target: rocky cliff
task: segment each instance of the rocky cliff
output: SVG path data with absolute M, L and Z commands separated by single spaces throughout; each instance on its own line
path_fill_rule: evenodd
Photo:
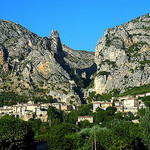
M 1 92 L 6 91 L 13 91 L 19 94 L 29 96 L 34 96 L 36 97 L 41 96 L 50 95 L 59 100 L 57 101 L 69 102 L 70 100 L 76 103 L 81 103 L 82 95 L 82 89 L 78 83 L 78 78 L 88 80 L 91 75 L 91 71 L 96 69 L 90 69 L 94 62 L 94 53 L 90 52 L 80 51 L 76 51 L 61 43 L 58 31 L 53 30 L 49 38 L 45 37 L 41 37 L 33 33 L 16 23 L 4 20 L 0 20 L 0 82 L 0 88 Z
M 122 92 L 127 88 L 136 86 L 140 86 L 145 84 L 150 83 L 150 14 L 149 14 L 142 16 L 132 20 L 132 21 L 126 23 L 119 26 L 117 26 L 111 29 L 110 28 L 105 31 L 105 33 L 98 42 L 96 47 L 95 56 L 95 60 L 97 67 L 97 71 L 94 77 L 94 85 L 93 90 L 100 94 L 109 92 L 113 90 L 113 89 L 117 89 L 121 91 Z

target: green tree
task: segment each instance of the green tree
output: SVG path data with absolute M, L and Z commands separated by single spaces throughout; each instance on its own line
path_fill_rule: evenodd
M 60 115 L 60 114 L 56 108 L 52 106 L 49 106 L 47 114 L 48 114 L 49 125 L 52 126 L 55 124 L 60 123 L 61 116 Z
M 37 138 L 39 134 L 39 130 L 41 123 L 42 123 L 40 119 L 30 119 L 29 122 L 31 126 L 33 131 L 34 131 L 35 138 Z
M 118 121 L 119 120 L 115 120 L 113 121 L 112 121 L 107 125 L 109 130 L 107 130 L 111 133 L 109 133 L 111 137 L 111 142 L 108 146 L 110 147 L 107 149 L 115 149 L 113 150 L 118 149 L 118 150 L 121 149 L 127 149 L 125 150 L 133 149 L 134 145 L 133 147 L 132 142 L 135 140 L 130 137 L 130 133 L 129 129 L 132 125 L 132 123 L 128 121 L 122 121 L 124 120 Z
M 140 118 L 144 118 L 143 117 L 145 114 L 145 109 L 139 109 L 137 114 Z
M 79 122 L 79 127 L 82 128 L 86 128 L 91 126 L 91 124 L 88 120 L 84 120 L 84 121 Z
M 71 123 L 76 124 L 76 123 L 78 119 L 78 111 L 74 110 L 72 110 L 68 115 L 68 119 L 69 123 Z
M 50 128 L 49 137 L 48 144 L 51 150 L 66 150 L 65 146 L 66 147 L 67 146 L 64 139 L 66 135 L 71 134 L 76 132 L 76 128 L 75 125 L 68 123 L 61 123 L 63 124 L 59 124 Z
M 146 111 L 146 113 L 144 117 L 143 116 L 141 123 L 140 121 L 140 126 L 142 130 L 142 138 L 145 144 L 150 148 L 150 108 L 147 108 Z
M 129 129 L 130 135 L 130 139 L 132 139 L 132 144 L 134 149 L 146 150 L 145 149 L 145 147 L 143 141 L 142 143 L 141 135 L 142 131 L 138 123 L 131 125 Z
M 102 110 L 104 109 L 98 108 L 96 109 L 97 113 L 94 114 L 94 122 L 97 124 L 104 122 L 104 121 L 106 117 L 107 116 L 106 111 Z
M 150 107 L 150 100 L 147 100 L 144 102 L 145 106 Z
M 131 113 L 128 113 L 128 116 L 130 121 L 135 119 L 135 115 L 134 117 L 133 113 L 129 112 Z
M 3 150 L 11 149 L 12 150 L 21 149 L 22 146 L 27 145 L 33 142 L 34 134 L 31 128 L 28 123 L 22 120 L 14 118 L 14 117 L 9 116 L 5 116 L 5 117 L 0 118 L 0 148 Z
M 92 115 L 92 111 L 93 105 L 91 104 L 85 104 L 80 106 L 82 107 L 81 108 L 78 112 L 78 116 L 81 116 Z
M 75 150 L 79 149 L 83 146 L 84 142 L 84 138 L 81 137 L 83 136 L 77 133 L 72 133 L 74 134 L 69 134 L 65 136 L 64 141 L 65 139 L 65 150 Z
M 39 133 L 38 137 L 36 137 L 37 140 L 42 141 L 48 141 L 49 137 L 49 129 L 50 131 L 49 123 L 47 122 L 43 122 L 42 124 L 41 122 L 39 129 Z
M 145 106 L 150 107 L 150 96 L 146 96 L 141 98 L 145 105 Z
M 121 112 L 118 112 L 116 113 L 114 118 L 118 120 L 122 120 L 123 119 L 122 114 Z
M 110 115 L 114 115 L 117 110 L 116 107 L 107 107 L 106 110 Z

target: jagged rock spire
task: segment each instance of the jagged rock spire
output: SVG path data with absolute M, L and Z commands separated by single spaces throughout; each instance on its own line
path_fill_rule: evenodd
M 59 37 L 59 34 L 57 30 L 52 30 L 51 34 L 49 38 L 51 41 L 51 50 L 57 54 L 59 54 L 59 55 L 63 52 L 62 49 L 61 41 Z
M 51 34 L 49 38 L 52 39 L 50 38 L 55 38 L 55 39 L 59 38 L 59 34 L 57 30 L 52 30 Z

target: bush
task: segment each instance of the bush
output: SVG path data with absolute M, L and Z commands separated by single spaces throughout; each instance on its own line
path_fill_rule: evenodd
M 131 95 L 135 96 L 134 95 L 146 93 L 150 91 L 150 84 L 146 84 L 148 85 L 143 85 L 139 87 L 128 87 L 125 92 L 119 95 L 120 96 Z
M 100 75 L 106 75 L 106 76 L 110 75 L 110 72 L 105 71 L 101 71 L 97 74 Z

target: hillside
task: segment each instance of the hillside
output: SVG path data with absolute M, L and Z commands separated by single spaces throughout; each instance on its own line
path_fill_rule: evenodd
M 89 93 L 93 91 L 99 94 L 109 93 L 115 90 L 119 91 L 122 93 L 131 88 L 138 87 L 149 84 L 150 82 L 150 13 L 139 17 L 119 26 L 112 28 L 108 28 L 98 42 L 96 48 L 95 53 L 93 52 L 74 50 L 62 43 L 59 37 L 59 33 L 55 30 L 52 31 L 50 37 L 41 37 L 35 34 L 16 23 L 4 20 L 0 20 L 0 92 L 15 92 L 16 94 L 23 95 L 30 97 L 44 97 L 49 95 L 61 102 L 80 104 L 85 102 L 84 98 L 88 97 Z
M 20 95 L 25 95 L 29 97 L 39 97 L 47 95 L 51 95 L 59 101 L 65 102 L 69 102 L 70 99 L 76 103 L 81 103 L 81 98 L 82 91 L 80 85 L 78 85 L 78 78 L 81 78 L 82 73 L 85 74 L 85 80 L 91 76 L 86 70 L 92 66 L 94 62 L 94 53 L 81 51 L 76 51 L 62 44 L 57 31 L 53 30 L 49 38 L 45 37 L 41 37 L 33 33 L 16 23 L 9 21 L 4 20 L 0 20 L 0 82 L 0 92 L 7 92 L 12 91 Z
M 95 54 L 95 62 L 97 66 L 97 71 L 94 77 L 94 83 L 93 90 L 98 94 L 108 93 L 114 89 L 120 90 L 122 94 L 125 90 L 130 87 L 136 87 L 144 85 L 150 83 L 150 14 L 147 14 L 132 20 L 131 21 L 111 29 L 109 27 L 105 32 L 105 33 L 100 39 L 97 44 Z

